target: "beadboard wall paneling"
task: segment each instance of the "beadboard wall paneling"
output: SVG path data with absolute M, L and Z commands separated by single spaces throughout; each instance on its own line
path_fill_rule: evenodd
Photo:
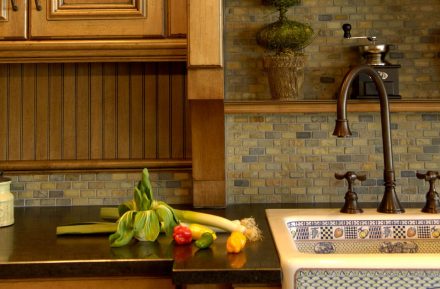
M 187 97 L 186 96 L 186 64 L 179 62 L 174 63 L 77 63 L 55 64 L 5 64 L 0 66 L 0 161 L 13 161 L 112 160 L 148 159 L 152 160 L 191 159 L 191 144 Z

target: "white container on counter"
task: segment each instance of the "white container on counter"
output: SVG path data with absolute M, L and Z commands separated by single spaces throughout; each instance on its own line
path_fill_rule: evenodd
M 3 177 L 3 173 L 0 171 L 0 227 L 8 226 L 14 224 L 14 197 L 10 190 L 10 185 L 11 181 L 9 178 Z

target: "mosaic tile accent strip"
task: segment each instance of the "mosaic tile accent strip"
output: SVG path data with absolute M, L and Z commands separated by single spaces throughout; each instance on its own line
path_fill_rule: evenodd
M 359 220 L 317 221 L 287 221 L 286 225 L 294 240 L 316 240 L 359 239 L 438 239 L 440 236 L 440 219 L 433 219 L 431 220 Z M 308 234 L 303 233 L 308 231 Z
M 440 271 L 432 270 L 339 270 L 326 269 L 322 270 L 298 270 L 294 283 L 295 289 L 365 289 L 369 288 L 380 289 L 436 289 L 440 288 Z
M 294 242 L 299 252 L 303 253 L 314 254 L 377 254 L 381 253 L 385 254 L 404 253 L 426 253 L 431 254 L 440 252 L 440 243 L 436 240 L 425 239 L 403 240 L 377 240 L 370 239 L 366 240 L 363 240 L 359 242 L 354 242 L 351 240 L 314 241 L 306 240 L 299 240 Z

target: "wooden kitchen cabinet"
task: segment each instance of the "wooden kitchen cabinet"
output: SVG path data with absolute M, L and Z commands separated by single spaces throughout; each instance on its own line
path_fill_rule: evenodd
M 17 63 L 116 62 L 142 62 L 187 61 L 187 10 L 188 0 L 55 0 L 0 0 L 0 63 Z
M 165 20 L 164 18 L 165 0 L 157 0 L 153 1 L 141 0 L 66 0 L 62 1 L 54 0 L 30 0 L 29 4 L 30 8 L 30 39 L 53 38 L 122 38 L 165 37 Z
M 0 0 L 0 38 L 4 40 L 19 39 L 37 40 L 42 39 L 131 39 L 179 37 L 184 37 L 186 33 L 186 0 L 156 0 L 152 1 L 142 0 L 90 0 L 86 1 L 80 0 Z
M 13 1 L 9 0 L 0 0 L 0 39 L 8 39 L 12 40 L 25 39 L 27 35 L 26 33 L 27 25 L 26 0 L 17 0 Z

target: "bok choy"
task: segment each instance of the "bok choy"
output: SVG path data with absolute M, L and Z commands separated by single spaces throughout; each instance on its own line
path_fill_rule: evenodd
M 172 235 L 173 229 L 179 222 L 173 209 L 164 202 L 153 200 L 152 188 L 150 183 L 148 169 L 143 169 L 142 179 L 138 183 L 134 190 L 134 200 L 123 203 L 118 209 L 121 216 L 118 221 L 117 231 L 109 237 L 111 247 L 118 247 L 126 245 L 134 238 L 141 241 L 155 241 L 162 229 L 168 236 Z

